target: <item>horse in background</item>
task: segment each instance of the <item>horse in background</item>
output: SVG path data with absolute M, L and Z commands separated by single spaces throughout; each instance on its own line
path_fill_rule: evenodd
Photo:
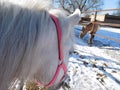
M 94 23 L 95 22 L 91 22 L 85 26 L 83 26 L 82 31 L 80 34 L 80 38 L 83 38 L 89 31 L 90 35 L 89 42 L 88 42 L 91 46 L 93 44 L 93 40 L 98 29 L 99 25 Z
M 24 2 L 21 5 L 21 2 L 18 4 L 15 2 L 19 0 L 10 0 L 10 3 L 6 0 L 2 0 L 1 2 L 0 0 L 0 90 L 21 90 L 26 87 L 24 87 L 25 83 L 29 81 L 40 82 L 47 84 L 50 82 L 53 77 L 60 62 L 59 61 L 58 41 L 57 36 L 56 27 L 54 22 L 51 17 L 51 14 L 58 18 L 62 32 L 62 38 L 61 42 L 63 47 L 64 61 L 65 64 L 67 65 L 68 62 L 69 52 L 72 47 L 73 43 L 73 37 L 74 35 L 73 26 L 79 22 L 80 18 L 80 12 L 78 9 L 72 14 L 68 16 L 63 14 L 63 12 L 59 10 L 55 10 L 49 7 L 51 6 L 51 5 L 42 0 L 20 0 Z M 53 90 L 58 85 L 59 85 L 61 79 L 64 74 L 64 70 L 60 70 L 58 77 L 55 82 L 54 85 L 50 86 L 50 89 Z

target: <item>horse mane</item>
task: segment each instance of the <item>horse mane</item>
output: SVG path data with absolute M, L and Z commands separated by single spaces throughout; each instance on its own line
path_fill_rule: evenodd
M 40 0 L 0 0 L 1 5 L 2 4 L 4 3 L 7 4 L 12 3 L 12 4 L 26 8 L 35 9 L 44 9 L 48 10 L 52 8 L 53 8 L 52 5 L 52 1 L 50 0 L 44 0 L 46 1 Z
M 32 58 L 35 46 L 37 45 L 39 38 L 40 43 L 44 43 L 43 42 L 48 40 L 49 39 L 45 38 L 47 32 L 47 34 L 48 38 L 53 31 L 47 30 L 49 29 L 47 28 L 52 29 L 51 26 L 53 26 L 53 23 L 51 19 L 48 11 L 50 4 L 44 2 L 44 4 L 43 5 L 42 0 L 36 0 L 40 2 L 39 3 L 35 2 L 34 3 L 20 4 L 16 4 L 16 2 L 8 2 L 4 0 L 4 2 L 0 1 L 0 82 L 1 80 L 0 86 L 0 90 L 6 90 L 9 88 L 5 85 L 9 85 L 10 82 L 16 78 L 20 78 L 22 77 L 24 78 L 32 76 L 33 73 L 35 73 L 33 69 L 31 67 L 33 63 L 37 67 L 43 63 L 38 63 L 42 60 L 41 58 L 39 62 L 33 62 Z M 42 44 L 41 47 L 42 51 L 46 46 Z M 54 34 L 52 38 L 56 36 Z M 26 1 L 30 1 L 31 0 L 26 0 Z

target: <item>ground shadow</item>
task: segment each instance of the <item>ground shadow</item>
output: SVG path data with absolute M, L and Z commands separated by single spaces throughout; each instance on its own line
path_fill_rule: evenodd
M 115 66 L 110 66 L 100 65 L 102 66 L 94 64 L 89 61 L 91 59 L 92 60 L 99 61 L 103 61 L 105 63 L 112 63 L 116 65 L 119 65 L 120 67 L 120 62 L 119 62 L 109 59 L 99 56 L 90 54 L 92 55 L 91 56 L 87 55 L 79 55 L 79 52 L 83 53 L 87 53 L 84 51 L 78 51 L 80 52 L 74 51 L 72 55 L 72 57 L 74 57 L 77 61 L 78 62 L 74 61 L 70 61 L 70 62 L 79 64 L 80 66 L 84 66 L 90 68 L 88 67 L 96 68 L 103 72 L 103 73 L 114 81 L 118 84 L 120 85 L 120 80 L 119 80 L 115 77 L 112 75 L 112 73 L 107 72 L 106 69 L 110 69 L 116 71 L 120 71 L 120 68 L 116 68 Z M 105 38 L 97 37 L 95 37 L 93 46 L 95 46 L 101 49 L 105 49 L 117 51 L 120 51 L 120 42 L 112 41 L 114 40 L 109 40 Z M 84 38 L 82 39 L 79 38 L 80 33 L 82 29 L 82 27 L 76 27 L 74 28 L 76 41 L 78 45 L 84 46 L 86 46 L 84 45 L 89 46 L 87 43 L 88 42 L 89 34 L 86 34 Z M 115 38 L 120 39 L 120 33 L 112 32 L 113 31 L 108 31 L 100 29 L 101 30 L 98 30 L 97 34 L 101 34 L 106 35 L 109 37 L 111 37 Z M 89 59 L 86 59 L 86 57 L 89 58 Z M 86 44 L 81 44 L 84 43 Z
M 110 69 L 117 72 L 118 71 L 120 71 L 120 68 L 113 67 L 109 66 L 106 66 L 94 64 L 90 62 L 87 60 L 82 59 L 80 58 L 75 59 L 78 61 L 68 61 L 74 63 L 74 64 L 78 63 L 77 64 L 82 67 L 83 66 L 85 66 L 87 68 L 96 68 L 101 71 L 108 77 L 110 78 L 118 84 L 120 85 L 120 80 L 119 80 L 110 73 L 106 71 L 106 69 Z M 103 58 L 103 57 L 99 57 L 98 55 L 98 60 L 100 58 L 100 60 L 105 61 L 105 63 L 111 62 L 109 63 L 115 63 L 116 65 L 120 65 L 120 63 L 118 62 L 116 62 L 112 60 Z M 76 57 L 74 58 L 79 57 L 81 56 L 74 56 L 74 55 L 71 57 Z M 90 57 L 93 58 L 91 56 L 84 56 L 86 57 Z

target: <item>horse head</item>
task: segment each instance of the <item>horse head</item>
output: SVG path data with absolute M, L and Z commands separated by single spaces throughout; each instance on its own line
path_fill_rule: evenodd
M 61 11 L 55 10 L 49 10 L 44 7 L 44 9 L 42 3 L 38 4 L 39 3 L 35 4 L 30 8 L 30 6 L 25 4 L 19 5 L 5 2 L 0 4 L 0 20 L 0 51 L 0 78 L 1 82 L 0 86 L 0 90 L 6 90 L 8 89 L 13 90 L 13 88 L 19 82 L 23 83 L 32 80 L 36 82 L 40 82 L 39 85 L 47 85 L 51 87 L 51 86 L 56 85 L 60 82 L 61 78 L 64 76 L 65 72 L 62 65 L 67 65 L 69 53 L 70 48 L 71 49 L 73 42 L 74 31 L 73 30 L 73 26 L 79 22 L 80 18 L 80 12 L 78 9 L 72 14 L 68 16 L 64 15 Z M 60 53 L 64 54 L 63 55 L 62 60 L 62 64 L 60 61 Z M 60 30 L 61 35 L 58 35 L 59 31 L 56 30 L 60 28 L 61 32 Z M 60 69 L 58 74 L 56 77 L 55 75 L 58 69 Z M 48 85 L 48 84 L 52 81 L 52 84 Z M 58 68 L 60 64 L 61 64 L 60 68 Z M 61 38 L 59 42 L 59 37 Z M 52 15 L 53 17 L 50 16 Z M 54 17 L 55 19 L 52 18 Z

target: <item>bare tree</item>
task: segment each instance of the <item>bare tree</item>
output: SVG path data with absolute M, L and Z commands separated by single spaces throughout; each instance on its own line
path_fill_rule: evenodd
M 70 13 L 74 12 L 76 8 L 79 8 L 83 13 L 83 11 L 92 10 L 101 9 L 101 5 L 103 5 L 103 0 L 57 0 L 60 4 L 59 3 L 60 7 L 61 7 L 69 13 Z

